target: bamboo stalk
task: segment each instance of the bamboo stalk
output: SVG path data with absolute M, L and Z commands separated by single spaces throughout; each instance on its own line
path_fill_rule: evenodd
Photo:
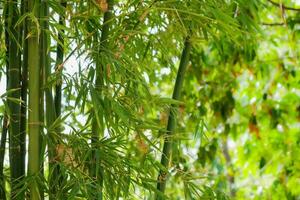
M 59 117 L 61 114 L 61 109 L 62 101 L 61 103 L 62 91 L 62 71 L 63 67 L 61 65 L 63 64 L 64 52 L 64 29 L 63 29 L 58 32 L 58 39 L 57 48 L 56 53 L 57 51 L 56 58 L 56 70 L 58 74 L 58 77 L 55 89 L 55 97 L 54 101 L 55 105 L 55 109 L 57 117 Z M 59 16 L 59 24 L 62 26 L 66 25 L 65 24 L 65 18 L 64 14 Z M 61 5 L 65 10 L 66 6 L 66 2 L 65 0 L 61 0 Z
M 173 144 L 173 140 L 172 137 L 174 134 L 176 127 L 176 116 L 178 108 L 177 105 L 172 104 L 171 106 L 168 120 L 166 136 L 164 140 L 163 147 L 163 152 L 161 158 L 161 163 L 165 168 L 165 170 L 161 169 L 158 176 L 157 181 L 157 188 L 160 192 L 164 193 L 166 185 L 167 175 L 167 171 L 169 167 L 170 160 L 171 150 Z M 181 89 L 183 84 L 184 76 L 189 60 L 189 56 L 191 49 L 191 44 L 188 36 L 185 41 L 184 48 L 182 52 L 181 57 L 179 68 L 177 73 L 176 82 L 174 87 L 173 94 L 172 98 L 175 100 L 180 100 Z M 158 200 L 163 199 L 160 195 L 157 195 L 156 198 Z
M 44 74 L 42 78 L 43 80 L 42 85 L 43 83 L 43 91 L 42 91 L 45 95 L 45 99 L 46 111 L 44 115 L 46 121 L 46 125 L 48 133 L 48 150 L 49 170 L 49 174 L 48 178 L 49 182 L 49 200 L 56 198 L 57 189 L 59 189 L 59 185 L 57 185 L 57 176 L 59 176 L 59 172 L 57 164 L 54 162 L 56 157 L 55 148 L 55 140 L 53 136 L 53 132 L 50 128 L 56 118 L 55 107 L 52 92 L 52 86 L 47 85 L 47 81 L 51 73 L 50 56 L 49 49 L 50 49 L 49 45 L 50 37 L 47 32 L 49 29 L 48 17 L 49 13 L 49 7 L 47 2 L 44 0 L 41 4 L 41 25 L 42 29 L 41 34 L 41 66 L 44 70 Z
M 45 126 L 44 125 L 44 100 L 43 89 L 42 87 L 40 88 L 39 105 L 39 119 L 41 127 Z M 43 128 L 40 128 L 39 143 L 40 144 L 39 153 L 39 154 L 42 158 L 45 152 L 41 145 L 43 144 Z M 42 159 L 40 163 L 40 171 L 39 175 L 40 177 L 44 177 L 44 160 Z M 44 71 L 42 64 L 40 67 L 40 85 L 42 86 L 43 85 L 43 81 Z M 44 188 L 40 186 L 39 188 L 40 196 L 40 200 L 43 200 L 44 198 Z
M 46 110 L 45 114 L 46 122 L 46 126 L 49 128 L 52 124 L 55 121 L 56 117 L 55 109 L 52 109 L 55 107 L 54 102 L 54 100 L 52 92 L 52 86 L 48 86 L 47 81 L 51 74 L 50 55 L 50 43 L 49 45 L 50 38 L 49 33 L 46 31 L 49 31 L 49 25 L 48 21 L 49 15 L 49 7 L 47 1 L 43 2 L 42 3 L 41 9 L 43 10 L 41 18 L 43 19 L 42 26 L 43 30 L 42 31 L 41 41 L 42 43 L 41 45 L 43 50 L 41 56 L 42 56 L 41 60 L 41 64 L 44 68 L 45 70 L 44 79 L 43 84 L 44 82 L 44 87 L 46 102 L 45 100 L 46 106 Z
M 28 39 L 28 65 L 29 79 L 28 83 L 29 93 L 29 106 L 28 129 L 29 137 L 28 160 L 28 174 L 32 179 L 29 184 L 30 193 L 29 195 L 31 200 L 40 200 L 40 195 L 39 188 L 37 183 L 36 176 L 38 176 L 40 172 L 40 124 L 39 98 L 40 94 L 40 81 L 39 50 L 39 42 L 37 26 L 31 21 L 29 21 L 28 26 L 29 30 L 34 31 Z M 29 0 L 28 5 L 29 11 L 31 11 L 37 19 L 39 16 L 39 12 L 40 0 Z
M 21 184 L 25 174 L 25 166 L 24 153 L 22 147 L 24 144 L 21 137 L 20 130 L 20 102 L 19 102 L 21 94 L 20 93 L 20 73 L 21 69 L 20 62 L 20 50 L 18 46 L 18 42 L 20 41 L 20 28 L 15 26 L 18 19 L 18 13 L 19 13 L 16 0 L 9 0 L 8 7 L 8 19 L 9 41 L 8 62 L 9 68 L 8 73 L 9 77 L 8 84 L 8 91 L 11 91 L 8 95 L 9 122 L 10 123 L 9 134 L 9 155 L 10 161 L 11 183 L 11 199 L 23 199 L 25 194 L 23 190 L 21 192 L 22 184 Z
M 45 55 L 44 51 L 46 51 L 47 46 L 46 48 L 43 44 L 44 30 L 44 22 L 42 21 L 40 21 L 41 27 L 40 46 L 40 77 L 39 81 L 40 86 L 39 105 L 39 119 L 41 127 L 44 127 L 44 86 L 43 88 L 44 82 L 44 76 L 45 64 L 44 66 Z M 40 176 L 43 177 L 44 175 L 44 162 L 45 161 L 41 160 L 40 167 Z M 44 4 L 47 2 L 43 1 L 41 3 L 40 16 L 42 20 L 44 12 Z M 40 128 L 40 132 L 39 139 L 40 145 L 43 144 L 43 128 Z M 41 187 L 39 187 L 40 195 L 40 199 L 43 200 L 44 198 L 44 189 Z M 40 148 L 39 155 L 43 156 L 44 154 L 45 153 L 43 148 L 41 146 Z
M 22 29 L 22 32 L 20 41 L 22 44 L 23 50 L 23 54 L 21 78 L 21 100 L 22 100 L 20 113 L 20 140 L 21 144 L 20 144 L 22 156 L 22 167 L 25 173 L 25 169 L 26 143 L 26 138 L 27 118 L 27 99 L 28 79 L 28 44 L 26 39 L 25 39 L 28 32 L 26 26 L 26 22 L 24 21 Z M 24 15 L 28 10 L 27 0 L 23 0 L 21 6 L 21 15 Z
M 1 183 L 0 181 L 1 186 L 0 195 L 0 199 L 2 199 L 6 200 L 6 194 L 4 176 L 4 164 L 5 150 L 7 137 L 8 127 L 8 118 L 7 113 L 4 113 L 3 125 L 2 129 L 1 140 L 0 149 L 1 147 L 0 158 L 0 173 Z M 6 89 L 8 89 L 8 85 L 9 75 L 8 70 L 9 72 L 9 43 L 8 24 L 8 14 L 9 16 L 8 9 L 8 2 L 6 1 L 4 6 L 4 10 L 3 13 L 5 13 L 4 16 L 5 36 L 6 56 Z
M 58 30 L 58 39 L 56 53 L 56 68 L 57 78 L 55 88 L 55 94 L 53 102 L 52 92 L 50 88 L 46 90 L 46 98 L 48 111 L 53 108 L 53 104 L 55 109 L 55 110 L 47 114 L 47 122 L 50 126 L 57 118 L 61 116 L 62 102 L 62 76 L 64 53 L 65 55 L 64 48 L 65 39 L 64 36 L 64 29 Z M 49 198 L 55 200 L 57 192 L 61 189 L 61 185 L 63 181 L 63 174 L 61 174 L 59 163 L 55 163 L 55 160 L 57 157 L 55 149 L 59 142 L 56 138 L 50 136 L 51 140 L 48 145 L 49 149 L 49 157 L 50 161 L 49 164 L 49 168 L 51 172 L 49 178 L 50 188 L 49 186 L 50 191 Z M 65 14 L 59 14 L 59 24 L 64 27 L 65 24 Z M 60 3 L 61 7 L 65 10 L 67 3 L 65 0 L 61 0 Z M 50 65 L 47 69 L 46 76 L 47 78 L 51 74 L 51 70 Z M 61 129 L 60 125 L 55 131 L 57 135 L 60 135 Z M 48 133 L 51 134 L 51 132 Z
M 49 31 L 49 25 L 48 21 L 49 9 L 48 3 L 47 1 L 41 1 L 40 14 L 41 33 L 40 40 L 40 94 L 40 121 L 44 124 L 45 118 L 46 120 L 46 124 L 50 126 L 47 120 L 48 120 L 48 116 L 47 111 L 51 114 L 55 113 L 52 111 L 54 106 L 53 101 L 52 93 L 51 92 L 51 96 L 52 103 L 50 111 L 49 106 L 47 100 L 47 91 L 51 91 L 51 89 L 47 88 L 46 85 L 46 77 L 47 79 L 49 75 L 48 73 L 49 69 L 51 72 L 50 65 L 50 57 L 49 50 L 50 48 L 49 43 L 50 39 L 48 34 L 47 31 Z M 49 186 L 49 198 L 52 199 L 53 191 L 51 190 L 52 186 L 52 184 L 55 185 L 54 183 L 50 183 Z M 44 163 L 42 160 L 41 165 L 41 176 L 44 176 Z M 44 190 L 40 186 L 41 200 L 44 199 Z M 43 142 L 43 132 L 41 129 L 40 141 L 41 145 Z M 40 153 L 40 155 L 44 155 L 44 149 L 41 148 Z M 54 120 L 54 116 L 52 116 L 51 124 L 52 124 Z M 44 106 L 46 103 L 46 112 L 44 112 Z M 51 165 L 52 166 L 49 161 L 49 169 L 51 169 Z M 48 148 L 50 148 L 49 145 L 50 141 L 48 144 Z M 50 152 L 48 156 L 52 155 Z
M 5 179 L 4 181 L 4 164 L 5 150 L 7 135 L 8 126 L 8 122 L 6 113 L 4 113 L 3 123 L 1 136 L 0 151 L 0 199 L 2 200 L 6 200 Z
M 100 157 L 99 153 L 97 149 L 97 143 L 99 140 L 99 134 L 103 135 L 103 128 L 105 127 L 100 127 L 96 119 L 96 116 L 93 117 L 92 126 L 92 135 L 91 139 L 92 155 L 92 159 L 90 173 L 91 177 L 94 179 L 95 183 L 96 192 L 98 195 L 94 197 L 94 199 L 103 200 L 103 189 L 104 179 L 103 170 L 100 163 Z M 108 42 L 109 32 L 111 27 L 113 15 L 112 12 L 114 2 L 115 1 L 111 0 L 106 1 L 108 9 L 105 12 L 103 18 L 103 23 L 98 54 L 102 54 L 103 50 L 107 49 L 109 44 Z M 96 55 L 96 75 L 95 86 L 97 90 L 101 92 L 102 88 L 104 84 L 103 68 L 104 68 L 103 64 L 99 62 L 99 61 Z M 95 115 L 99 113 L 94 112 L 94 116 Z M 103 126 L 103 122 L 102 125 Z
M 55 162 L 56 158 L 55 145 L 55 139 L 53 136 L 53 130 L 51 129 L 50 128 L 56 118 L 55 108 L 53 95 L 52 92 L 52 86 L 47 84 L 47 82 L 51 74 L 50 56 L 49 53 L 48 49 L 49 45 L 49 39 L 50 41 L 49 34 L 45 31 L 41 33 L 44 35 L 42 36 L 43 55 L 41 55 L 45 58 L 41 60 L 41 65 L 43 65 L 45 70 L 44 82 L 45 102 L 46 106 L 46 110 L 45 114 L 47 131 L 48 137 L 47 146 L 48 144 L 48 154 L 49 170 L 49 174 L 48 178 L 49 182 L 49 198 L 50 200 L 55 199 L 57 185 L 56 182 L 57 176 L 58 174 L 57 165 Z M 47 21 L 45 21 L 43 26 L 45 30 L 49 30 L 49 26 Z M 44 6 L 45 11 L 45 15 L 48 19 L 48 6 Z

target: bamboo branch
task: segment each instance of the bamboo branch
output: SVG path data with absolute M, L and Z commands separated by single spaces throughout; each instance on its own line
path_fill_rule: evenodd
M 283 26 L 286 24 L 282 22 L 278 22 L 276 23 L 262 23 L 262 25 L 267 26 Z
M 296 11 L 300 11 L 300 8 L 296 8 L 285 6 L 284 4 L 275 2 L 271 0 L 266 0 L 269 2 L 273 5 L 277 7 L 282 8 L 286 10 Z
M 262 23 L 261 24 L 261 25 L 268 26 L 284 26 L 287 24 L 283 22 L 279 22 L 269 23 L 264 22 Z M 295 24 L 299 24 L 300 22 L 300 20 L 290 20 L 286 23 L 288 24 L 291 23 Z
M 173 142 L 172 136 L 174 135 L 176 127 L 176 113 L 172 110 L 178 110 L 177 106 L 173 104 L 171 106 L 168 120 L 166 136 L 164 140 L 163 147 L 163 151 L 161 159 L 161 165 L 165 167 L 165 170 L 161 169 L 158 176 L 157 181 L 157 188 L 160 192 L 164 193 L 166 185 L 167 176 L 170 160 L 171 154 L 171 150 Z M 174 89 L 172 98 L 175 100 L 179 100 L 180 99 L 181 89 L 183 84 L 184 76 L 186 69 L 188 65 L 190 52 L 191 50 L 191 44 L 188 36 L 185 41 L 184 48 L 182 52 L 181 57 L 179 68 L 177 74 L 176 81 Z M 163 199 L 161 196 L 157 195 L 156 198 L 158 200 Z

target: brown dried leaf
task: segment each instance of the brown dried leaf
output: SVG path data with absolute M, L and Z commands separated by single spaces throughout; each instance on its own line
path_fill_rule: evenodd
M 57 147 L 56 148 L 57 160 L 67 165 L 69 165 L 76 166 L 77 164 L 75 160 L 74 161 L 74 156 L 72 148 L 66 147 L 67 146 L 63 144 L 59 144 L 55 146 Z
M 107 0 L 98 0 L 99 6 L 102 12 L 107 12 L 108 10 L 108 5 Z
M 141 154 L 142 153 L 144 155 L 148 153 L 149 152 L 149 148 L 148 146 L 142 138 L 138 135 L 136 135 L 137 148 Z
M 249 123 L 248 127 L 250 132 L 250 133 L 254 133 L 257 139 L 260 139 L 260 133 L 259 129 L 257 125 L 253 123 Z

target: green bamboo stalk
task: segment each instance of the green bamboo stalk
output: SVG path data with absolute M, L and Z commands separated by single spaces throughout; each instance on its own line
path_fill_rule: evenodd
M 47 31 L 49 28 L 48 18 L 49 12 L 49 7 L 46 1 L 42 3 L 41 9 L 43 10 L 41 17 L 43 20 L 41 24 L 42 30 L 41 40 L 42 44 L 42 53 L 41 64 L 45 71 L 43 84 L 44 84 L 45 99 L 46 109 L 45 115 L 46 121 L 46 125 L 48 133 L 48 150 L 49 170 L 49 174 L 48 178 L 49 182 L 49 200 L 56 199 L 57 191 L 61 189 L 60 184 L 61 176 L 59 166 L 56 162 L 57 155 L 56 154 L 56 146 L 58 142 L 54 136 L 55 132 L 60 130 L 55 130 L 51 129 L 51 126 L 57 117 L 56 113 L 54 108 L 56 108 L 52 92 L 52 86 L 48 85 L 47 81 L 51 74 L 50 55 L 49 48 L 50 41 L 50 37 Z
M 9 155 L 10 161 L 11 183 L 11 199 L 23 199 L 25 193 L 21 189 L 23 184 L 21 184 L 25 174 L 25 164 L 22 149 L 23 143 L 20 132 L 20 102 L 19 102 L 21 94 L 20 93 L 20 75 L 21 69 L 20 62 L 20 50 L 18 46 L 20 35 L 20 28 L 15 26 L 19 16 L 19 13 L 17 5 L 17 0 L 9 0 L 8 7 L 8 20 L 9 42 L 9 51 L 8 59 L 9 69 L 8 73 L 10 77 L 8 81 L 8 91 L 11 91 L 8 96 L 9 122 L 10 120 L 9 137 Z M 14 99 L 14 101 L 11 100 Z
M 170 160 L 171 150 L 173 142 L 172 135 L 173 137 L 176 127 L 176 117 L 177 113 L 173 111 L 177 111 L 178 109 L 177 105 L 172 104 L 171 106 L 168 120 L 166 136 L 164 140 L 163 147 L 163 151 L 161 159 L 161 163 L 165 168 L 165 170 L 161 169 L 158 176 L 157 181 L 157 188 L 160 192 L 164 193 L 166 185 L 167 175 L 167 170 L 169 166 Z M 180 100 L 180 96 L 183 83 L 184 77 L 185 72 L 188 65 L 190 52 L 191 50 L 191 45 L 189 37 L 187 37 L 185 41 L 184 48 L 182 52 L 181 57 L 179 68 L 177 74 L 175 86 L 173 92 L 173 96 L 171 97 L 175 100 Z M 156 199 L 159 200 L 163 199 L 162 196 L 158 195 L 157 194 Z
M 55 112 L 50 112 L 53 113 L 49 116 L 49 124 L 52 124 L 54 120 L 61 116 L 62 102 L 62 76 L 64 53 L 65 55 L 64 48 L 65 39 L 64 36 L 64 29 L 61 29 L 58 33 L 58 39 L 56 53 L 56 68 L 57 78 L 55 88 L 55 93 L 54 102 Z M 52 144 L 48 146 L 51 148 L 49 152 L 50 152 L 49 156 L 52 161 L 49 166 L 52 172 L 49 178 L 50 188 L 50 192 L 49 199 L 55 199 L 57 192 L 61 189 L 61 185 L 63 181 L 63 174 L 61 174 L 60 167 L 58 163 L 53 163 L 53 162 L 57 156 L 55 150 L 56 145 L 59 143 L 56 138 L 52 138 Z M 59 24 L 64 27 L 65 24 L 65 14 L 59 14 Z M 47 96 L 48 106 L 52 103 L 52 94 L 49 90 L 47 93 L 48 97 Z M 61 0 L 60 3 L 61 7 L 65 10 L 67 3 L 65 0 Z M 60 135 L 61 129 L 59 125 L 56 130 L 56 134 Z M 50 67 L 48 70 L 49 74 L 51 73 Z M 53 108 L 48 108 L 51 109 Z
M 33 21 L 28 21 L 28 28 L 33 31 L 32 35 L 28 39 L 28 65 L 29 79 L 28 83 L 29 93 L 29 106 L 28 129 L 29 136 L 28 161 L 28 175 L 32 178 L 29 184 L 30 193 L 29 195 L 31 200 L 38 200 L 41 198 L 37 181 L 35 177 L 39 175 L 40 171 L 40 120 L 39 102 L 40 98 L 40 81 L 39 50 L 39 41 L 38 28 Z M 39 18 L 39 12 L 40 0 L 28 0 L 28 10 L 33 13 L 34 17 Z
M 2 200 L 6 200 L 5 179 L 4 181 L 4 165 L 5 149 L 7 136 L 8 126 L 8 122 L 6 113 L 4 113 L 3 123 L 1 136 L 0 151 L 0 199 Z
M 0 185 L 1 183 L 0 199 L 2 199 L 6 200 L 6 194 L 4 176 L 4 164 L 5 150 L 7 137 L 8 127 L 8 118 L 7 113 L 4 113 L 3 125 L 2 129 L 1 140 L 0 149 L 1 147 L 0 158 L 0 176 L 1 180 Z M 9 72 L 9 43 L 8 24 L 8 14 L 9 16 L 8 9 L 8 2 L 6 1 L 4 5 L 4 12 L 3 10 L 4 16 L 5 36 L 6 56 L 6 89 L 8 89 L 8 85 L 9 75 L 8 70 Z
M 46 110 L 45 115 L 46 121 L 46 125 L 48 128 L 52 125 L 56 118 L 55 108 L 53 95 L 52 92 L 52 86 L 48 86 L 47 82 L 51 74 L 50 55 L 50 36 L 48 32 L 46 31 L 49 31 L 49 25 L 48 21 L 49 15 L 49 7 L 47 1 L 44 1 L 42 4 L 41 9 L 43 9 L 43 15 L 40 17 L 43 19 L 42 26 L 43 27 L 41 39 L 43 52 L 42 50 L 42 54 L 41 63 L 45 70 L 44 81 L 45 94 L 46 102 L 45 100 L 46 106 Z M 49 158 L 51 162 L 53 161 L 54 157 L 51 158 L 53 159 Z
M 41 65 L 45 68 L 44 82 L 44 86 L 45 98 L 46 110 L 45 114 L 47 131 L 48 137 L 48 151 L 49 173 L 48 179 L 49 183 L 49 200 L 55 199 L 56 191 L 58 187 L 56 181 L 58 173 L 58 167 L 55 162 L 56 158 L 55 143 L 55 139 L 53 136 L 53 130 L 50 128 L 56 118 L 55 108 L 53 95 L 52 92 L 52 86 L 47 83 L 48 80 L 51 74 L 50 56 L 49 51 L 49 45 L 50 37 L 46 30 L 49 30 L 49 26 L 48 21 L 49 9 L 47 3 L 48 2 L 44 2 L 42 8 L 40 8 L 44 10 L 44 16 L 40 17 L 45 19 L 42 25 L 43 29 L 41 38 L 43 52 L 42 53 Z
M 49 46 L 50 37 L 48 32 L 49 30 L 49 25 L 48 21 L 49 9 L 48 2 L 44 0 L 41 4 L 41 29 L 42 27 L 41 36 L 41 57 L 40 62 L 42 67 L 44 71 L 42 78 L 43 89 L 42 91 L 45 95 L 45 99 L 46 111 L 44 114 L 46 121 L 46 125 L 48 133 L 48 146 L 49 174 L 48 178 L 49 182 L 49 199 L 55 199 L 57 191 L 58 186 L 56 181 L 59 174 L 58 171 L 58 167 L 54 162 L 56 157 L 55 148 L 55 144 L 53 136 L 53 130 L 50 130 L 51 125 L 52 125 L 56 118 L 55 108 L 54 103 L 52 92 L 52 87 L 47 84 L 47 81 L 51 73 L 50 57 Z
M 40 84 L 39 106 L 39 120 L 41 124 L 41 127 L 44 127 L 44 86 L 43 88 L 44 82 L 44 77 L 45 67 L 44 63 L 45 57 L 44 58 L 45 52 L 47 47 L 45 47 L 43 42 L 44 36 L 44 22 L 43 20 L 44 8 L 45 1 L 42 1 L 41 3 L 40 14 L 40 20 L 41 28 L 40 43 L 40 80 L 39 78 Z M 40 167 L 40 176 L 43 177 L 44 175 L 44 164 L 43 160 L 41 160 Z M 43 128 L 41 128 L 40 131 L 39 141 L 41 145 L 43 142 Z M 44 198 L 44 189 L 41 187 L 39 187 L 40 195 L 40 199 L 43 200 Z M 39 155 L 42 156 L 45 154 L 44 150 L 41 146 L 40 148 Z
M 56 70 L 58 74 L 57 83 L 56 82 L 55 93 L 55 100 L 54 98 L 55 105 L 55 109 L 57 117 L 59 117 L 61 114 L 61 109 L 62 101 L 61 103 L 62 91 L 62 71 L 63 67 L 62 67 L 64 56 L 64 29 L 63 29 L 58 32 L 58 38 L 56 60 Z M 64 14 L 63 14 L 59 16 L 59 24 L 62 26 L 66 25 L 65 24 L 65 18 Z M 61 5 L 65 10 L 67 4 L 65 0 L 61 0 Z
M 27 118 L 27 99 L 28 79 L 28 44 L 26 38 L 28 32 L 26 26 L 26 22 L 24 21 L 22 26 L 22 32 L 20 42 L 22 43 L 23 51 L 22 69 L 21 76 L 21 100 L 22 100 L 20 113 L 20 140 L 21 144 L 20 144 L 22 156 L 22 170 L 26 171 L 25 170 L 26 143 L 26 138 Z M 27 0 L 23 0 L 21 6 L 21 15 L 24 15 L 27 11 Z
M 100 157 L 99 153 L 97 149 L 97 143 L 99 140 L 99 136 L 103 129 L 103 127 L 100 127 L 96 119 L 96 116 L 94 116 L 92 123 L 92 135 L 91 139 L 92 155 L 92 162 L 90 170 L 90 174 L 93 179 L 95 182 L 94 188 L 97 188 L 96 193 L 99 194 L 93 198 L 95 199 L 102 200 L 103 198 L 103 186 L 104 180 L 103 170 L 100 164 Z M 108 10 L 104 13 L 103 19 L 103 23 L 98 54 L 101 54 L 104 50 L 108 48 L 109 43 L 108 42 L 109 32 L 111 27 L 113 15 L 112 12 L 114 1 L 112 0 L 108 0 L 107 2 L 108 6 Z M 103 64 L 99 62 L 98 56 L 96 56 L 96 75 L 95 86 L 97 90 L 101 92 L 102 88 L 104 84 L 103 68 L 104 68 Z M 94 113 L 94 115 L 97 115 L 97 113 Z
M 49 69 L 51 72 L 50 59 L 50 47 L 49 43 L 50 39 L 48 31 L 49 31 L 49 25 L 48 21 L 49 9 L 48 2 L 42 0 L 40 10 L 40 24 L 41 28 L 40 43 L 40 95 L 40 120 L 43 124 L 46 118 L 46 125 L 49 127 L 47 110 L 51 114 L 56 113 L 52 111 L 54 107 L 52 94 L 51 89 L 46 87 L 46 79 L 51 74 L 48 74 Z M 49 107 L 47 100 L 47 91 L 50 91 L 52 103 L 50 112 Z M 49 194 L 49 198 L 52 199 L 53 194 L 51 188 L 56 183 L 50 183 L 49 186 L 50 191 Z M 41 176 L 44 176 L 44 162 L 41 162 Z M 40 187 L 41 199 L 42 200 L 44 199 L 44 193 L 43 188 Z M 44 135 L 43 130 L 41 130 L 40 141 L 41 145 L 44 139 L 42 136 Z M 40 148 L 40 155 L 45 155 L 44 149 Z M 54 116 L 52 116 L 51 125 L 54 121 Z M 49 169 L 51 169 L 52 163 L 49 162 Z M 44 112 L 44 107 L 46 104 L 46 112 Z M 48 148 L 50 147 L 49 144 L 52 143 L 48 141 Z M 51 147 L 51 151 L 56 148 Z M 54 154 L 48 153 L 52 155 Z M 53 159 L 55 158 L 50 158 Z
M 40 88 L 39 105 L 39 120 L 41 124 L 41 127 L 45 126 L 44 125 L 44 100 L 43 89 L 42 87 Z M 43 65 L 40 65 L 40 85 L 41 87 L 43 85 L 44 73 Z M 40 169 L 39 173 L 40 177 L 44 177 L 44 163 L 43 159 L 41 159 L 40 165 Z M 43 128 L 41 128 L 40 129 L 39 141 L 40 145 L 43 144 Z M 40 200 L 43 200 L 44 198 L 44 189 L 41 185 L 39 188 L 40 196 Z M 45 153 L 43 148 L 40 146 L 39 150 L 39 154 L 41 157 L 42 158 Z

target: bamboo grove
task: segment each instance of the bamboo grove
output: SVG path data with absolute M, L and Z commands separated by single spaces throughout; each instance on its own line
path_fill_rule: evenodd
M 195 172 L 184 157 L 183 145 L 187 139 L 189 130 L 183 124 L 183 110 L 201 100 L 201 105 L 211 104 L 211 111 L 220 113 L 220 123 L 225 126 L 225 132 L 229 130 L 228 120 L 232 114 L 234 107 L 232 76 L 227 75 L 226 67 L 229 62 L 234 66 L 244 62 L 248 63 L 255 59 L 257 44 L 255 38 L 261 31 L 259 27 L 259 10 L 267 6 L 278 8 L 277 4 L 265 4 L 255 0 L 248 1 L 242 0 L 231 1 L 223 0 L 200 1 L 196 0 L 178 1 L 140 0 L 90 0 L 86 1 L 44 0 L 0 0 L 1 79 L 6 81 L 6 91 L 1 97 L 3 104 L 1 108 L 0 177 L 0 199 L 32 200 L 49 199 L 173 199 L 177 197 L 189 199 L 225 199 L 229 196 L 234 197 L 237 191 L 229 187 L 229 192 L 221 192 L 210 184 L 205 171 Z M 220 93 L 205 99 L 205 93 L 195 101 L 195 84 L 206 82 L 199 77 L 209 76 L 201 59 L 208 50 L 219 61 L 220 67 L 219 78 L 224 79 L 224 95 Z M 209 157 L 215 143 L 211 143 L 206 147 L 199 147 L 198 158 Z M 227 163 L 231 162 L 226 144 L 223 150 Z M 201 123 L 197 121 L 189 127 L 198 130 Z M 252 130 L 258 134 L 254 126 L 257 122 L 252 115 Z M 229 174 L 227 182 L 234 184 L 233 178 Z M 170 73 L 161 73 L 162 69 L 171 69 Z M 219 79 L 215 77 L 209 84 L 215 84 Z M 227 144 L 226 137 L 221 136 L 220 140 Z M 213 100 L 222 95 L 219 101 Z M 226 51 L 233 50 L 229 56 Z M 199 106 L 200 113 L 204 110 Z M 202 131 L 201 138 L 205 137 Z M 179 187 L 173 192 L 174 187 Z

